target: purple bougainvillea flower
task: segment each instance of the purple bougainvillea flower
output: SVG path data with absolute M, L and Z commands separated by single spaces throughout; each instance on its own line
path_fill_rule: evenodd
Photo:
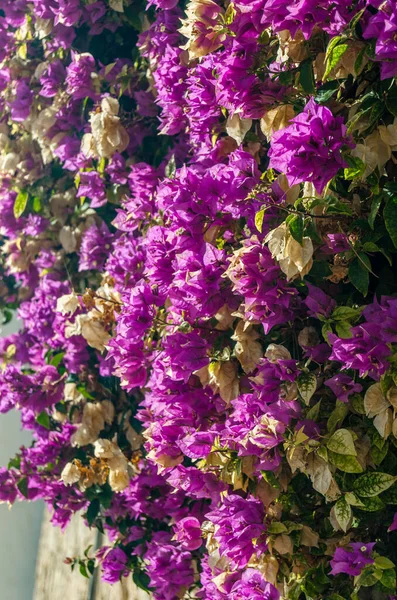
M 369 18 L 366 26 L 363 32 L 364 39 L 376 39 L 375 54 L 375 60 L 381 61 L 381 78 L 385 79 L 397 76 L 397 14 L 394 0 L 388 0 L 380 6 L 377 2 L 378 11 Z
M 152 540 L 148 543 L 146 552 L 144 556 L 145 560 L 148 564 L 148 573 L 150 577 L 152 587 L 156 589 L 156 598 L 164 600 L 174 600 L 177 596 L 175 592 L 186 586 L 186 589 L 192 585 L 194 578 L 193 568 L 191 562 L 192 558 L 190 552 L 172 543 L 170 536 L 167 532 L 160 532 L 153 533 Z
M 331 388 L 337 399 L 343 402 L 347 402 L 350 395 L 354 393 L 358 393 L 362 391 L 362 386 L 359 384 L 354 382 L 352 378 L 347 375 L 343 374 L 338 374 L 333 377 L 329 379 L 324 382 L 325 385 Z
M 79 99 L 87 97 L 95 99 L 97 94 L 93 86 L 93 84 L 96 65 L 94 57 L 88 53 L 79 54 L 75 52 L 72 52 L 72 61 L 66 70 L 66 76 L 67 92 L 75 99 Z
M 325 236 L 326 246 L 322 247 L 322 251 L 327 254 L 336 254 L 350 250 L 350 245 L 348 239 L 346 235 L 342 233 L 330 233 Z
M 33 93 L 30 88 L 29 84 L 25 79 L 21 79 L 16 86 L 15 95 L 15 99 L 10 103 L 11 115 L 12 119 L 16 122 L 22 122 L 29 117 L 33 97 Z
M 347 146 L 354 147 L 352 141 L 348 134 L 342 117 L 334 117 L 331 111 L 326 107 L 316 104 L 312 97 L 303 112 L 293 119 L 291 125 L 274 133 L 271 140 L 271 146 L 268 154 L 270 158 L 269 166 L 285 174 L 290 185 L 305 182 L 312 182 L 318 193 L 321 193 L 327 184 L 337 173 L 340 168 L 347 165 L 342 156 L 342 147 Z
M 117 583 L 122 576 L 127 576 L 129 571 L 126 567 L 128 560 L 127 554 L 119 547 L 115 547 L 108 552 L 102 562 L 102 580 L 110 584 Z
M 394 514 L 393 520 L 391 524 L 388 529 L 389 532 L 397 530 L 397 513 Z
M 193 517 L 187 517 L 177 522 L 175 526 L 175 538 L 181 545 L 184 548 L 191 551 L 197 550 L 202 544 L 201 529 L 200 523 L 197 518 Z
M 336 306 L 336 302 L 321 289 L 308 283 L 307 282 L 308 294 L 304 302 L 309 310 L 309 315 L 315 317 L 319 316 L 328 318 L 331 314 Z
M 387 358 L 391 355 L 391 351 L 388 345 L 378 340 L 379 328 L 375 323 L 368 323 L 363 325 L 359 325 L 351 329 L 352 338 L 346 339 L 342 339 L 333 334 L 329 334 L 328 338 L 332 346 L 332 353 L 329 359 L 338 361 L 343 364 L 342 369 L 357 369 L 361 378 L 367 374 L 375 380 L 379 380 L 380 376 L 385 373 L 389 365 Z
M 366 566 L 374 563 L 374 559 L 370 556 L 376 542 L 364 544 L 357 542 L 352 542 L 348 547 L 344 548 L 340 547 L 336 549 L 333 558 L 330 562 L 332 569 L 330 574 L 335 575 L 343 573 L 353 576 L 359 575 Z
M 253 498 L 245 499 L 237 495 L 229 495 L 224 498 L 222 505 L 206 515 L 206 518 L 215 524 L 215 538 L 219 543 L 220 555 L 225 555 L 231 560 L 231 564 L 237 568 L 242 568 L 246 566 L 253 554 L 264 552 L 267 548 L 266 541 L 266 530 L 264 524 L 264 508 L 261 502 Z
M 270 583 L 265 580 L 263 576 L 258 570 L 251 568 L 247 568 L 243 573 L 241 579 L 236 582 L 231 589 L 230 596 L 233 600 L 247 600 L 248 598 L 251 600 L 280 600 L 280 594 L 277 589 Z
M 14 502 L 17 496 L 17 481 L 16 481 L 12 471 L 10 471 L 3 467 L 0 467 L 0 502 L 7 502 L 11 504 Z

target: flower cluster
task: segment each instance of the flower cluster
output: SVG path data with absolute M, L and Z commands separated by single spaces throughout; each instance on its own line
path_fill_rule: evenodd
M 395 276 L 397 249 L 397 61 L 395 1 L 275 0 L 154 0 L 137 4 L 129 0 L 1 0 L 0 21 L 0 311 L 3 324 L 18 316 L 20 332 L 0 339 L 0 412 L 17 410 L 33 441 L 0 469 L 0 501 L 45 500 L 55 525 L 65 528 L 74 512 L 81 511 L 87 524 L 107 533 L 107 544 L 77 560 L 85 573 L 99 566 L 104 580 L 111 584 L 130 576 L 156 600 L 281 600 L 365 598 L 367 592 L 380 600 L 395 598 L 397 443 L 397 282 Z

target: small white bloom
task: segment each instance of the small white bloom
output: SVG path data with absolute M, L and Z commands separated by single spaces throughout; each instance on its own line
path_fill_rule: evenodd
M 73 463 L 68 463 L 64 468 L 61 474 L 61 479 L 65 485 L 72 485 L 80 480 L 81 475 L 79 470 L 77 466 Z
M 57 299 L 56 311 L 63 315 L 67 314 L 72 315 L 79 307 L 79 300 L 77 295 L 73 292 L 63 296 Z

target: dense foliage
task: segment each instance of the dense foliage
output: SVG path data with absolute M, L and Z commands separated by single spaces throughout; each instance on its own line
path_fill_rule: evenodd
M 106 582 L 129 576 L 158 600 L 197 598 L 209 600 L 396 599 L 397 524 L 397 0 L 192 0 L 187 3 L 167 0 L 0 0 L 0 162 L 1 308 L 4 323 L 17 311 L 22 331 L 1 339 L 0 412 L 18 410 L 34 441 L 0 470 L 0 500 L 45 499 L 55 524 L 65 528 L 74 512 L 81 511 L 87 525 L 106 532 L 110 541 L 93 555 L 92 548 L 71 561 L 88 577 L 99 564 Z

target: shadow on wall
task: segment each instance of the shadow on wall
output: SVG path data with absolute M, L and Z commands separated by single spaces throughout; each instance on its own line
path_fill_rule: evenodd
M 34 586 L 36 558 L 44 504 L 40 502 L 24 503 L 15 503 L 11 510 L 6 504 L 0 504 L 0 599 L 5 600 L 32 600 Z M 21 430 L 19 414 L 14 411 L 0 415 L 0 466 L 6 466 L 10 458 L 16 454 L 21 445 L 30 445 L 31 437 L 28 432 Z M 0 336 L 5 336 L 17 331 L 17 323 L 11 323 L 1 331 Z

